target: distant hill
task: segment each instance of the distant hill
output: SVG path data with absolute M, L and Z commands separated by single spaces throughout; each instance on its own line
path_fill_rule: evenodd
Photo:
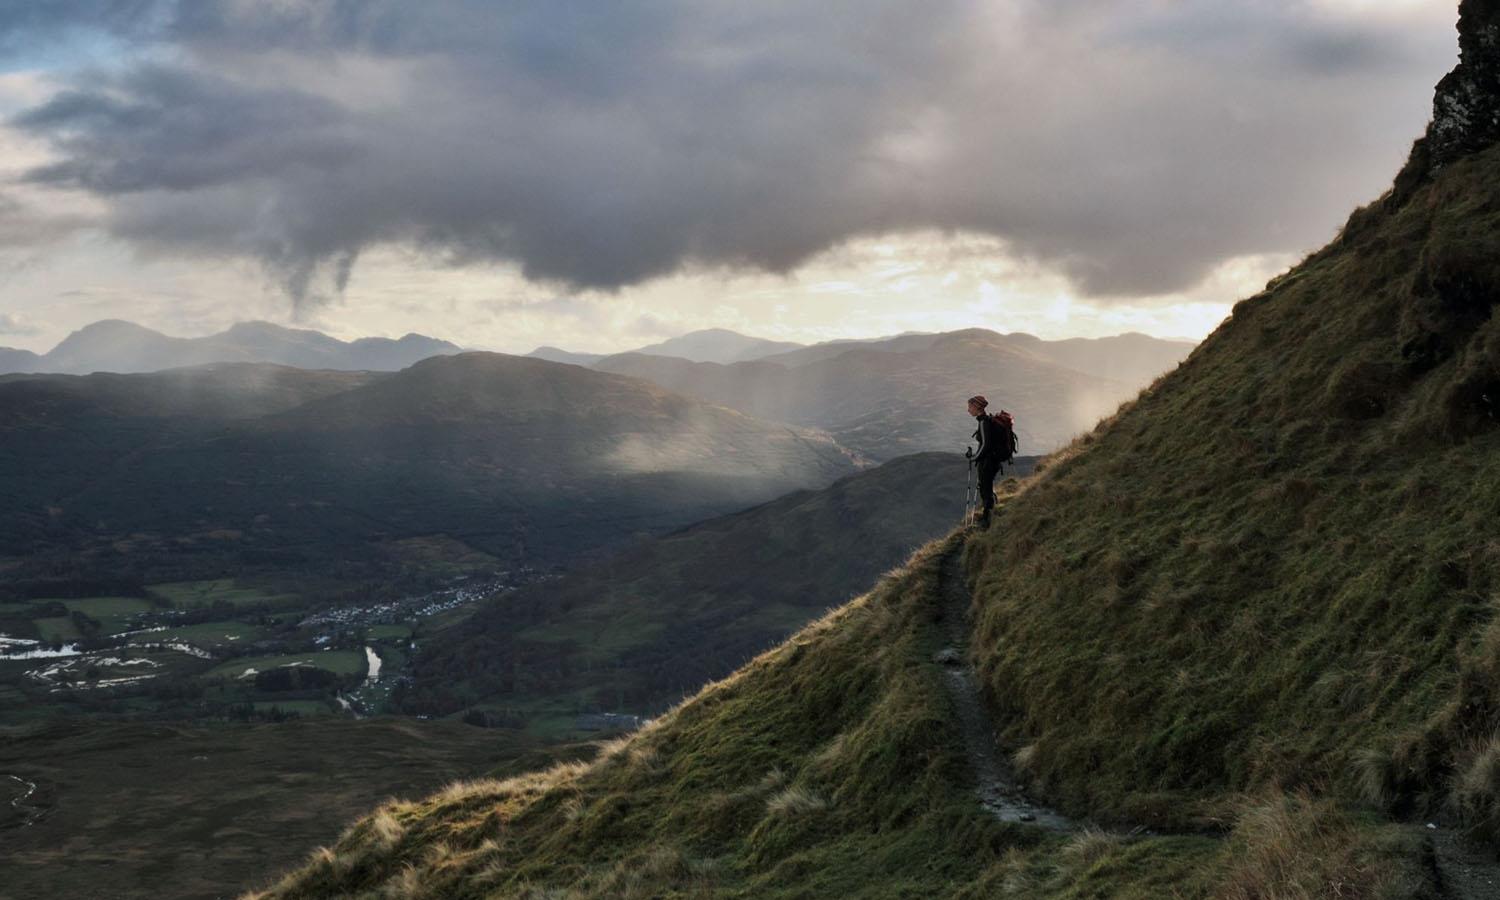
M 1047 341 L 1025 333 L 1012 333 L 1001 336 L 1006 343 L 1063 366 L 1091 375 L 1140 387 L 1147 385 L 1156 377 L 1170 370 L 1187 357 L 1196 345 L 1192 342 L 1160 339 L 1137 333 L 1132 333 L 1100 338 L 1075 338 Z
M 964 410 L 964 400 L 974 393 L 985 393 L 994 405 L 1015 413 L 1023 453 L 1040 453 L 1054 449 L 1111 412 L 1146 380 L 1141 374 L 1158 364 L 1169 369 L 1191 347 L 1152 340 L 1108 339 L 1111 343 L 1061 342 L 1060 348 L 1027 336 L 1001 335 L 980 328 L 937 335 L 915 335 L 848 348 L 833 356 L 797 359 L 791 367 L 769 358 L 727 366 L 636 354 L 617 355 L 600 361 L 595 368 L 647 378 L 666 387 L 765 418 L 829 430 L 843 444 L 878 460 L 933 449 L 960 450 L 969 443 L 973 427 Z M 1092 348 L 1098 351 L 1093 367 L 1125 371 L 1137 377 L 1135 382 L 1113 381 L 1066 365 Z M 1102 360 L 1124 347 L 1132 352 L 1115 354 L 1111 363 Z
M 542 359 L 554 362 L 585 366 L 590 366 L 604 358 L 605 354 L 576 353 L 549 346 L 541 346 L 526 354 L 529 357 Z
M 598 354 L 573 352 L 552 346 L 539 346 L 526 356 L 581 365 L 593 365 L 612 356 L 634 353 L 678 358 L 692 361 L 726 363 L 765 359 L 787 365 L 797 365 L 835 356 L 862 345 L 887 344 L 886 349 L 912 349 L 929 344 L 939 336 L 911 333 L 874 339 L 842 339 L 805 346 L 794 342 L 778 342 L 750 337 L 725 329 L 710 329 L 683 335 L 666 341 L 618 354 Z
M 218 334 L 197 338 L 177 338 L 123 320 L 102 320 L 75 331 L 45 355 L 0 348 L 0 372 L 36 372 L 82 374 L 94 372 L 136 373 L 221 362 L 259 362 L 314 369 L 394 371 L 427 357 L 460 352 L 460 348 L 448 342 L 411 333 L 399 339 L 363 338 L 346 342 L 312 330 L 288 328 L 264 322 L 241 322 Z
M 561 564 L 637 536 L 653 534 L 761 502 L 798 488 L 819 487 L 858 469 L 858 461 L 824 434 L 761 421 L 675 394 L 644 381 L 543 361 L 484 352 L 430 358 L 395 374 L 342 373 L 245 364 L 139 375 L 0 377 L 0 496 L 7 497 L 7 515 L 0 518 L 0 553 L 40 567 L 65 557 L 73 567 L 189 566 L 194 558 L 277 559 L 290 568 L 333 556 L 347 561 L 379 559 L 383 542 L 443 535 L 490 556 L 501 566 Z M 115 555 L 127 535 L 133 550 L 125 557 Z
M 1144 384 L 1172 368 L 1189 354 L 1196 343 L 1189 341 L 1158 339 L 1138 332 L 1100 338 L 1077 338 L 1046 340 L 1024 333 L 999 333 L 986 329 L 975 328 L 943 333 L 910 333 L 879 339 L 834 341 L 761 357 L 759 361 L 790 366 L 800 366 L 832 359 L 851 351 L 872 350 L 901 353 L 927 350 L 937 343 L 964 334 L 992 340 L 1086 374 L 1130 384 Z
M 676 357 L 697 362 L 731 363 L 755 359 L 772 354 L 798 349 L 804 346 L 793 342 L 780 342 L 747 336 L 727 329 L 706 329 L 689 333 L 631 351 L 642 354 Z
M 923 351 L 958 334 L 986 335 L 1009 346 L 1082 373 L 1137 386 L 1143 385 L 1183 360 L 1195 345 L 1192 341 L 1159 339 L 1135 332 L 1101 338 L 1077 338 L 1047 341 L 1025 333 L 1000 334 L 983 328 L 941 333 L 909 332 L 882 338 L 834 340 L 806 346 L 763 341 L 721 329 L 692 333 L 673 340 L 617 354 L 576 353 L 549 346 L 537 347 L 528 356 L 616 371 L 622 364 L 618 362 L 640 354 L 722 364 L 756 361 L 794 367 L 831 360 L 853 351 L 872 350 L 899 353 Z M 717 341 L 721 352 L 712 352 Z
M 706 681 L 724 676 L 755 653 L 782 638 L 905 559 L 914 547 L 948 530 L 961 517 L 965 460 L 957 454 L 929 453 L 903 457 L 818 490 L 797 492 L 757 507 L 700 523 L 500 599 L 464 623 L 430 638 L 415 665 L 415 682 L 402 701 L 407 712 L 442 714 L 473 706 L 510 718 L 562 717 L 567 722 L 576 710 L 653 714 Z
M 892 352 L 905 352 L 926 349 L 943 337 L 945 333 L 922 333 L 910 332 L 889 337 L 870 339 L 849 339 L 824 342 L 794 350 L 765 356 L 761 360 L 791 366 L 798 366 L 834 358 L 852 350 L 865 349 L 874 349 Z
M 34 372 L 42 359 L 39 355 L 27 350 L 4 347 L 0 347 L 0 374 L 15 372 Z

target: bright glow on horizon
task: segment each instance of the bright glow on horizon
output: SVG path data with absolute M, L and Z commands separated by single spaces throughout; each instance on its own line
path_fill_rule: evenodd
M 344 298 L 300 322 L 290 319 L 283 296 L 247 262 L 208 267 L 139 258 L 104 239 L 81 240 L 76 250 L 12 271 L 6 282 L 13 333 L 0 337 L 0 344 L 45 352 L 73 330 L 101 318 L 122 318 L 175 335 L 199 337 L 251 318 L 317 329 L 344 339 L 422 333 L 473 348 L 524 354 L 544 343 L 582 352 L 618 352 L 698 329 L 720 327 L 771 339 L 808 343 L 845 338 L 871 338 L 909 331 L 945 331 L 973 327 L 1034 334 L 1045 339 L 1098 337 L 1134 331 L 1164 338 L 1201 339 L 1221 322 L 1235 301 L 1254 293 L 1294 261 L 1293 255 L 1241 256 L 1224 262 L 1191 292 L 1114 303 L 1079 297 L 1060 274 L 1010 253 L 1004 240 L 984 235 L 925 232 L 856 240 L 819 255 L 788 276 L 724 270 L 681 273 L 620 291 L 559 294 L 507 267 L 441 268 L 410 250 L 387 246 L 362 258 Z M 87 255 L 91 272 L 66 294 L 48 297 L 46 290 L 75 264 L 72 255 Z

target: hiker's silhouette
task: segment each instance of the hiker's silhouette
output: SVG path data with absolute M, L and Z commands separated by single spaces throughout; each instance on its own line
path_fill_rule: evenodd
M 973 436 L 978 443 L 977 450 L 973 451 L 970 460 L 976 472 L 981 503 L 981 510 L 977 523 L 982 528 L 988 528 L 995 499 L 993 483 L 1004 462 L 1011 458 L 1013 446 L 1011 429 L 986 413 L 988 402 L 984 395 L 975 395 L 968 400 L 968 413 L 976 419 L 977 426 Z

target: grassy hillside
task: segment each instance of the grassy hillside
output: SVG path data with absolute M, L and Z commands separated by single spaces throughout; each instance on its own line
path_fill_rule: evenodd
M 1250 299 L 1176 371 L 1071 449 L 972 551 L 982 617 L 978 647 L 996 702 L 1012 716 L 1007 739 L 1022 752 L 1038 784 L 1073 808 L 1160 821 L 1211 813 L 1236 792 L 1274 784 L 1304 784 L 1403 813 L 1448 811 L 1476 823 L 1500 815 L 1491 734 L 1500 721 L 1500 421 L 1500 319 L 1500 147 L 1447 165 L 1433 180 L 1356 212 L 1337 241 Z

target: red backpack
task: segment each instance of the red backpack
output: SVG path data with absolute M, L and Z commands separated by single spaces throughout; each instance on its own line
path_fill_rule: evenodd
M 1013 458 L 1018 448 L 1018 440 L 1014 428 L 1014 417 L 1009 412 L 1002 409 L 1000 412 L 991 416 L 992 420 L 1002 429 L 1000 461 L 1008 461 Z

